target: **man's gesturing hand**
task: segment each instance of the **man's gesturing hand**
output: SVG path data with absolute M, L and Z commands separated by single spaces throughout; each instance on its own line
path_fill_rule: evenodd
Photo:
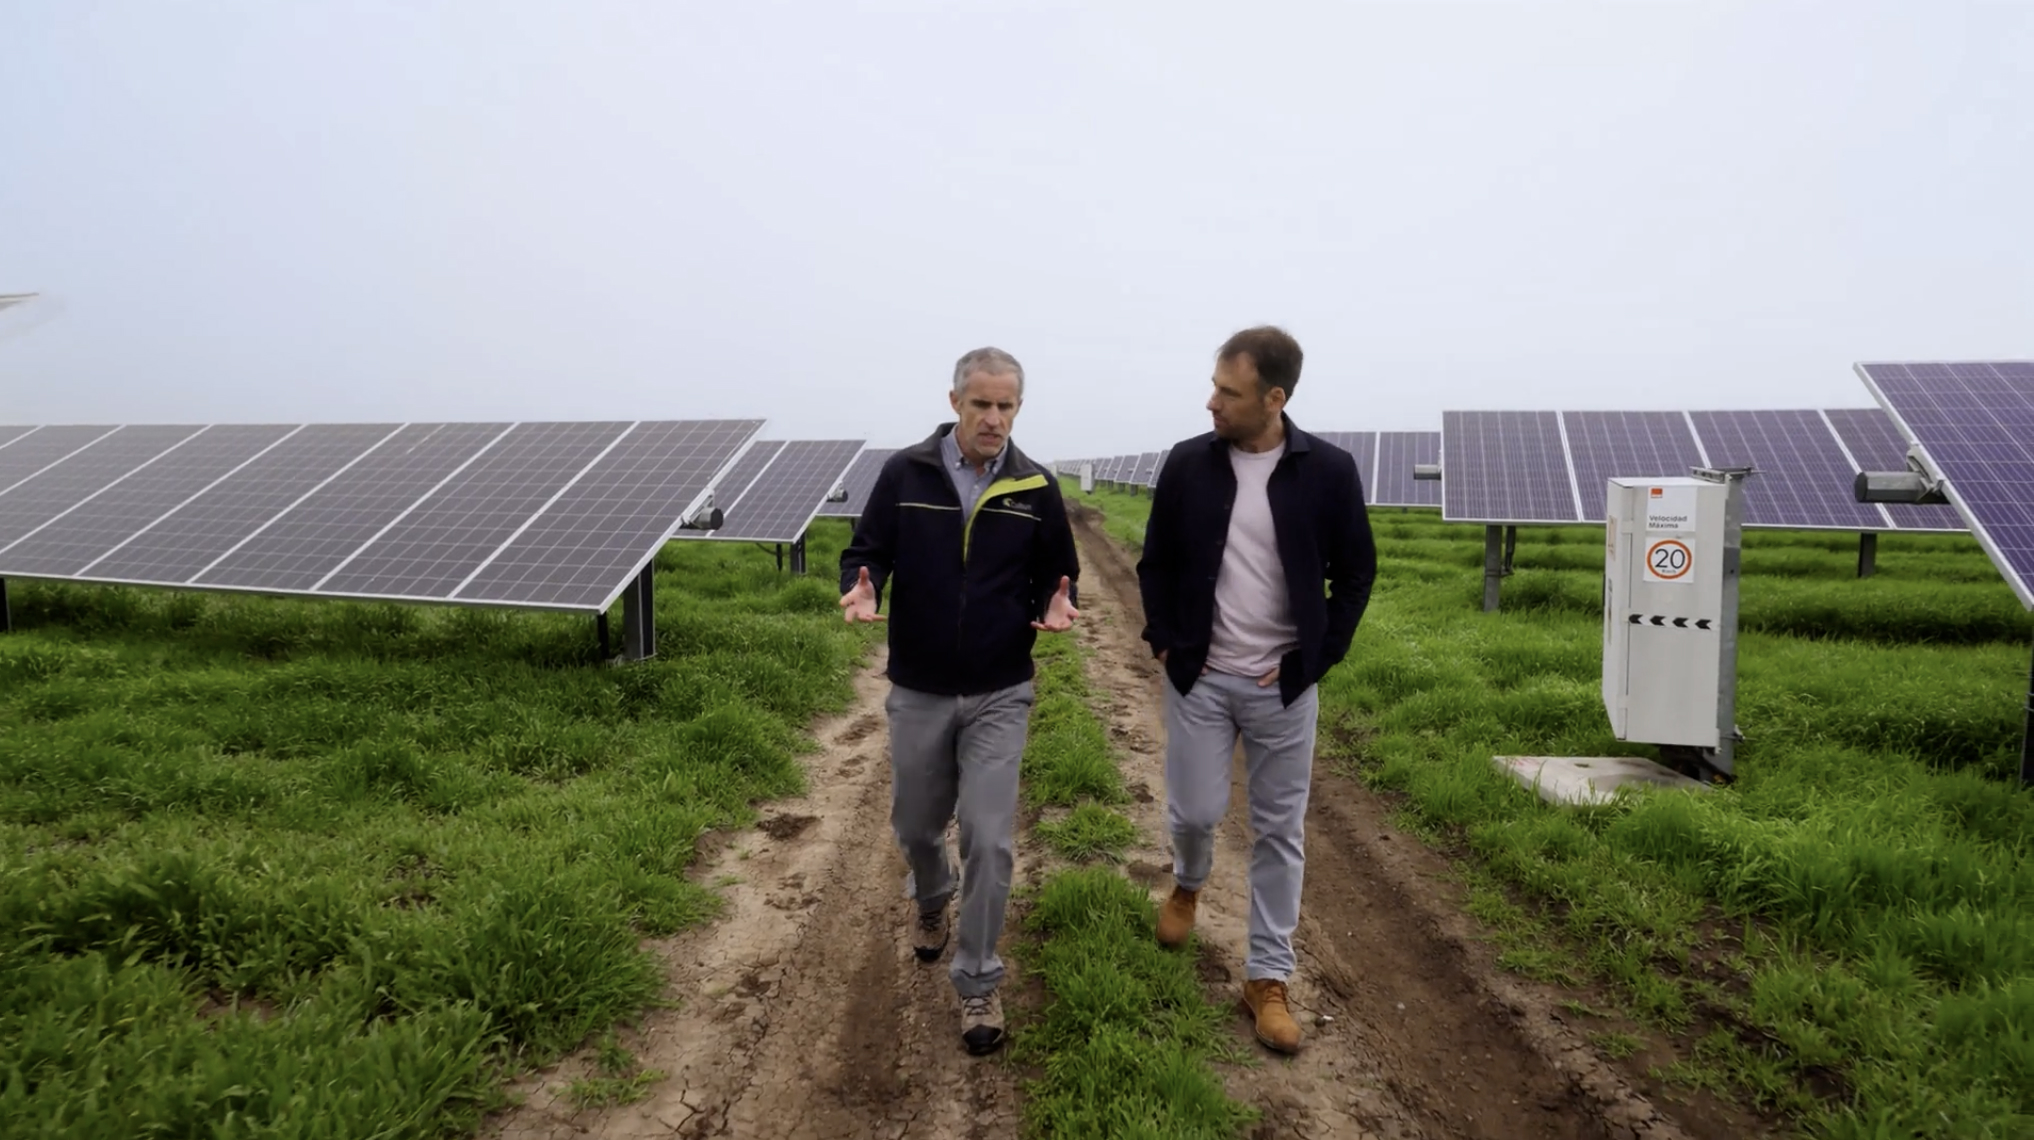
M 1079 612 L 1072 604 L 1069 596 L 1070 578 L 1063 575 L 1057 590 L 1048 603 L 1044 620 L 1031 622 L 1034 629 L 1050 632 L 1062 632 L 1070 629 Z
M 841 597 L 839 604 L 844 609 L 844 620 L 849 623 L 887 621 L 886 617 L 877 613 L 877 605 L 874 587 L 870 580 L 868 567 L 860 568 L 857 581 L 854 587 Z

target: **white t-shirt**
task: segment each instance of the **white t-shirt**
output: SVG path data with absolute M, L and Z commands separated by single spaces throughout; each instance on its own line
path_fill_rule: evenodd
M 1298 644 L 1267 491 L 1268 479 L 1287 448 L 1282 444 L 1264 453 L 1248 453 L 1231 446 L 1228 455 L 1238 483 L 1223 556 L 1216 583 L 1213 628 L 1207 664 L 1211 670 L 1252 678 L 1261 677 L 1280 664 L 1281 657 Z

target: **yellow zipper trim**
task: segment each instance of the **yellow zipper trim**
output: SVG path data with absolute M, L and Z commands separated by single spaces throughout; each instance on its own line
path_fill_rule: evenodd
M 964 530 L 963 557 L 964 563 L 970 549 L 972 526 L 974 521 L 981 511 L 981 505 L 991 498 L 1004 494 L 1045 487 L 1048 483 L 1044 475 L 1032 475 L 1014 479 L 1000 479 L 991 483 L 977 500 L 975 511 L 969 514 Z

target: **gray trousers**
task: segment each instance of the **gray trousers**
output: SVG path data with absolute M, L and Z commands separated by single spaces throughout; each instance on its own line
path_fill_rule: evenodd
M 905 890 L 926 911 L 942 908 L 952 896 L 954 875 L 944 840 L 949 821 L 958 818 L 961 867 L 961 899 L 950 976 L 960 996 L 980 996 L 997 989 L 1005 967 L 996 950 L 1012 885 L 1020 765 L 1035 695 L 1032 681 L 977 696 L 940 696 L 893 685 L 887 699 L 893 791 L 891 822 L 910 871 Z
M 1318 687 L 1311 687 L 1289 707 L 1282 706 L 1277 685 L 1260 688 L 1255 680 L 1212 671 L 1199 677 L 1189 694 L 1182 697 L 1170 683 L 1164 684 L 1167 800 L 1178 886 L 1199 891 L 1212 871 L 1215 829 L 1227 813 L 1231 792 L 1231 764 L 1236 741 L 1241 736 L 1247 763 L 1249 819 L 1254 837 L 1249 875 L 1251 897 L 1246 980 L 1290 978 L 1296 967 L 1291 938 L 1298 921 L 1304 871 L 1304 823 L 1310 787 L 1318 702 Z

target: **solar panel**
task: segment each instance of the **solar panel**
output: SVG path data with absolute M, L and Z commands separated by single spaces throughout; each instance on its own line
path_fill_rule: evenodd
M 313 587 L 317 592 L 375 597 L 442 597 L 458 586 L 530 518 L 581 475 L 632 426 L 628 421 L 519 423 L 342 562 Z
M 1158 456 L 1158 452 L 1140 453 L 1137 458 L 1135 468 L 1128 481 L 1134 486 L 1147 486 L 1156 467 Z
M 7 549 L 85 503 L 115 483 L 203 431 L 202 425 L 148 425 L 122 427 L 0 491 L 0 552 Z
M 1443 518 L 1449 521 L 1507 523 L 1579 521 L 1579 510 L 1573 474 L 1568 465 L 1559 416 L 1556 412 L 1506 412 L 1444 411 L 1442 432 L 1443 474 Z
M 1593 522 L 1605 521 L 1608 480 L 1614 477 L 1652 477 L 1687 476 L 1691 469 L 1702 465 L 1702 453 L 1685 414 L 1678 412 L 1566 412 L 1562 414 L 1582 504 L 1583 519 Z
M 1887 411 L 1877 407 L 1862 409 L 1828 409 L 1823 412 L 1859 471 L 1890 472 L 1907 470 L 1907 443 Z M 1946 504 L 1887 503 L 1877 505 L 1900 530 L 1961 532 L 1967 529 L 1953 505 Z
M 276 591 L 309 591 L 359 549 L 505 433 L 509 423 L 412 424 L 270 522 L 190 581 L 195 585 Z
M 4 448 L 19 438 L 26 435 L 34 430 L 34 426 L 0 426 L 0 448 Z
M 455 600 L 488 601 L 535 606 L 606 608 L 653 556 L 732 455 L 761 429 L 761 420 L 646 422 L 638 425 L 451 597 Z
M 1154 466 L 1148 485 L 1153 488 L 1157 486 L 1160 474 L 1169 456 L 1171 447 L 1160 450 L 1157 462 Z
M 765 542 L 794 542 L 803 535 L 824 499 L 860 451 L 863 440 L 830 440 L 826 441 L 793 441 L 784 445 L 737 501 L 725 508 L 724 524 L 718 531 L 698 533 L 698 537 Z
M 779 454 L 785 446 L 785 441 L 755 441 L 728 466 L 725 472 L 715 479 L 712 486 L 713 502 L 725 515 L 750 487 L 761 473 Z M 692 537 L 707 537 L 703 532 Z
M 114 425 L 92 426 L 67 425 L 38 428 L 0 450 L 0 497 L 17 485 L 117 430 Z
M 858 518 L 865 508 L 882 466 L 897 449 L 865 449 L 856 458 L 842 477 L 841 482 L 847 497 L 843 502 L 830 502 L 823 505 L 819 514 L 828 517 Z
M 1891 526 L 1874 506 L 1855 501 L 1853 489 L 1855 470 L 1820 413 L 1813 410 L 1764 410 L 1756 411 L 1688 413 L 1709 467 L 1753 466 L 1759 473 L 1745 481 L 1745 526 L 1766 528 L 1883 531 Z
M 0 549 L 0 574 L 71 576 L 297 430 L 289 425 L 221 425 L 206 428 L 104 487 Z M 51 480 L 92 454 L 88 452 L 42 477 Z M 36 480 L 13 493 L 21 496 L 42 480 Z M 16 515 L 13 506 L 0 507 L 10 519 Z
M 1413 478 L 1415 465 L 1440 463 L 1441 433 L 1437 431 L 1387 431 L 1376 434 L 1374 473 L 1366 485 L 1367 501 L 1373 505 L 1388 507 L 1439 507 L 1442 499 L 1442 485 L 1436 481 L 1418 481 Z
M 1906 437 L 1913 440 L 1923 461 L 2026 606 L 2034 609 L 2034 362 L 1874 363 L 1856 365 L 1860 376 Z
M 171 585 L 184 583 L 381 442 L 390 438 L 400 424 L 311 424 L 301 429 L 77 572 L 97 580 Z

